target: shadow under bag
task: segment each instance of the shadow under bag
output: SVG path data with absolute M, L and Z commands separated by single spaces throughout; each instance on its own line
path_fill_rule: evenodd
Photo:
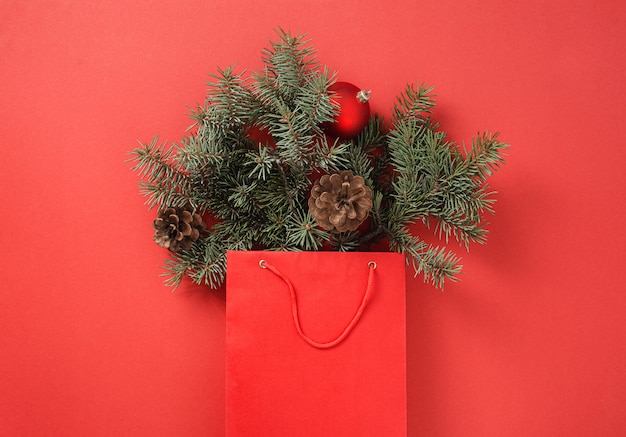
M 226 436 L 273 437 L 406 436 L 406 321 L 405 298 L 405 256 L 397 253 L 359 252 L 301 252 L 233 251 L 227 253 L 226 311 Z

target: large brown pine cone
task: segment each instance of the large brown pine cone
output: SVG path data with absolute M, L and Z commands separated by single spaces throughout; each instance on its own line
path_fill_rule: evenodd
M 198 240 L 202 234 L 206 232 L 206 226 L 202 218 L 199 214 L 192 212 L 191 208 L 187 207 L 169 207 L 159 212 L 158 216 L 153 223 L 153 227 L 155 231 L 154 240 L 158 245 L 167 248 L 172 251 L 176 252 L 181 249 L 186 250 L 190 249 L 194 241 Z
M 372 206 L 372 190 L 365 185 L 364 179 L 360 176 L 355 176 L 351 171 L 347 170 L 337 174 L 325 175 L 316 181 L 311 191 L 311 195 L 308 201 L 308 205 L 312 215 L 320 226 L 327 230 L 335 232 L 343 232 L 356 230 L 361 223 L 366 219 Z

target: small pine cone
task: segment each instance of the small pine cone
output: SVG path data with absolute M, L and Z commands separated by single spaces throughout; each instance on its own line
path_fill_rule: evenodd
M 364 179 L 360 176 L 354 176 L 351 171 L 347 170 L 330 175 L 324 175 L 316 181 L 311 191 L 311 195 L 308 201 L 308 205 L 312 215 L 320 226 L 327 230 L 335 232 L 343 232 L 356 230 L 361 223 L 366 219 L 372 206 L 372 190 L 365 185 Z
M 188 207 L 170 207 L 159 212 L 158 216 L 153 223 L 153 227 L 155 231 L 154 240 L 157 244 L 170 250 L 175 253 L 182 248 L 184 250 L 189 250 L 193 242 L 198 240 L 202 234 L 206 232 L 206 226 L 200 215 L 194 212 Z

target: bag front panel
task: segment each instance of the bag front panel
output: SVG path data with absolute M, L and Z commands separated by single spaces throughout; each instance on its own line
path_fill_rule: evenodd
M 389 253 L 285 252 L 249 252 L 228 252 L 227 295 L 227 364 L 226 423 L 228 436 L 351 436 L 401 436 L 406 434 L 405 262 L 402 255 Z M 346 327 L 361 302 L 367 286 L 370 260 L 377 262 L 371 297 L 360 319 L 343 342 L 329 349 L 317 349 L 303 341 L 295 329 L 289 290 L 283 279 L 258 265 L 262 258 L 274 266 L 293 283 L 302 330 L 308 336 L 320 342 L 332 340 Z

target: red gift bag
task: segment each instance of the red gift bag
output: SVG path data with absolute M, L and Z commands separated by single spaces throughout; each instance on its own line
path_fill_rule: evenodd
M 227 437 L 364 436 L 406 436 L 406 359 L 405 260 L 403 255 L 395 253 L 375 253 L 234 251 L 227 254 L 226 311 L 226 433 Z

